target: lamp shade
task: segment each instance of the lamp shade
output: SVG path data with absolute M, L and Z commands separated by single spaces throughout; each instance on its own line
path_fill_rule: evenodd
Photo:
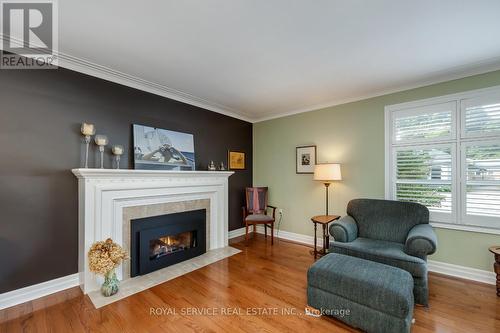
M 315 166 L 314 173 L 314 178 L 312 179 L 319 181 L 328 182 L 338 180 L 342 180 L 341 173 L 340 164 L 336 163 L 326 163 L 324 164 L 318 164 Z

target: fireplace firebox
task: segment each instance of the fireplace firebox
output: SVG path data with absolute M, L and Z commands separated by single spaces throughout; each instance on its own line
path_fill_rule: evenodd
M 130 276 L 132 277 L 145 274 L 180 262 L 200 255 L 206 252 L 206 209 L 189 211 L 136 219 L 131 220 L 131 255 Z

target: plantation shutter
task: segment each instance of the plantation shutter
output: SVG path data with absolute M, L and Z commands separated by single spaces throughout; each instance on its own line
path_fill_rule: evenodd
M 452 145 L 446 144 L 447 145 L 399 147 L 395 151 L 395 196 L 397 200 L 402 201 L 416 202 L 427 206 L 437 220 L 444 221 L 449 221 L 451 217 L 453 200 L 452 195 L 453 174 L 452 165 Z
M 496 135 L 500 135 L 500 94 L 491 94 L 489 95 L 462 100 L 462 105 L 464 126 L 463 137 L 469 137 L 485 136 Z
M 450 139 L 454 133 L 454 125 L 453 121 L 455 116 L 456 102 L 449 102 L 428 106 L 399 111 L 394 113 L 394 126 L 393 130 L 394 136 L 395 143 L 415 142 Z
M 479 221 L 481 225 L 492 227 L 498 226 L 500 215 L 500 141 L 492 142 L 473 142 L 466 144 L 464 155 L 466 168 L 465 181 L 465 213 L 467 218 L 474 217 L 474 221 Z
M 431 221 L 438 226 L 463 230 L 475 230 L 500 232 L 500 86 L 394 105 L 386 106 L 386 198 L 395 200 L 420 203 L 429 208 Z

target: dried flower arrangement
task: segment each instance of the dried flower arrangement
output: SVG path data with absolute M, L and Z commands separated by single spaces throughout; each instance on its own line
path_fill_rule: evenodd
M 89 268 L 91 272 L 105 276 L 106 275 L 117 267 L 123 260 L 127 258 L 127 253 L 123 250 L 121 246 L 113 242 L 113 241 L 110 237 L 104 241 L 99 241 L 94 243 L 91 247 L 88 253 L 89 264 Z

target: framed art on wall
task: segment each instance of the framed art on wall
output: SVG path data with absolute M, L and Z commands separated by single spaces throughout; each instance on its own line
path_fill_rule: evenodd
M 160 170 L 195 170 L 194 138 L 192 134 L 185 133 L 134 124 L 133 127 L 134 151 L 134 163 L 135 169 Z
M 314 168 L 317 162 L 316 155 L 316 145 L 312 145 L 308 146 L 302 146 L 296 147 L 296 174 L 310 174 L 314 173 Z
M 228 164 L 229 170 L 245 170 L 246 168 L 245 154 L 244 152 L 236 151 L 229 151 L 228 154 Z

